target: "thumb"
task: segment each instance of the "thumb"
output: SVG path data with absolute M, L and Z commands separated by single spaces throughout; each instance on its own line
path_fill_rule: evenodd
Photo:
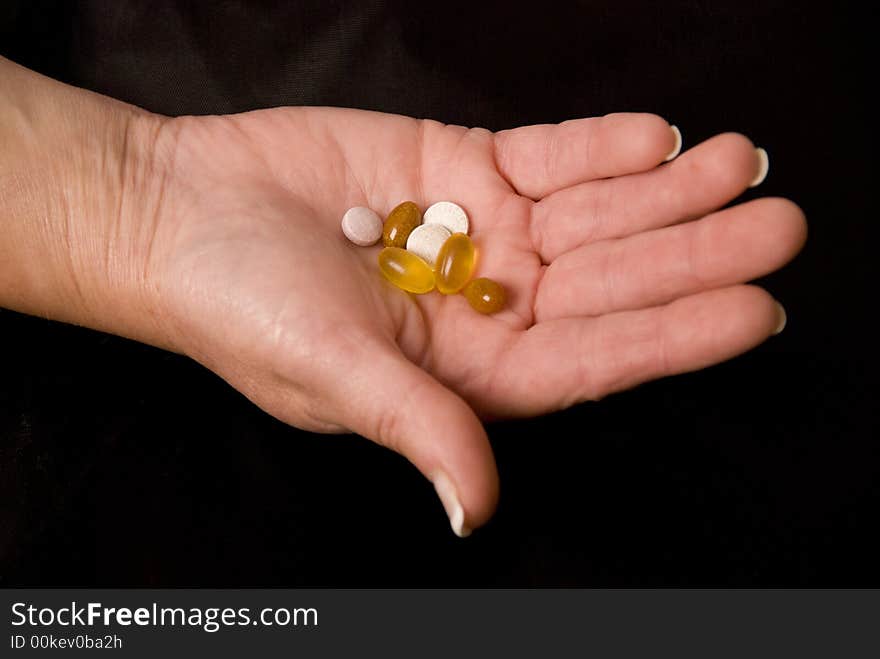
M 493 515 L 498 499 L 498 476 L 494 457 L 483 425 L 466 402 L 396 350 L 387 349 L 370 351 L 369 363 L 350 367 L 349 376 L 336 383 L 341 389 L 343 423 L 351 430 L 398 452 L 410 460 L 433 484 L 447 514 L 453 531 L 460 537 L 468 536 L 472 529 L 484 524 Z

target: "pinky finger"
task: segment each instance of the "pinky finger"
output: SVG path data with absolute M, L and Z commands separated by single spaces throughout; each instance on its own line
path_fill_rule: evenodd
M 594 318 L 565 318 L 537 324 L 527 331 L 509 353 L 503 368 L 505 376 L 497 379 L 511 390 L 502 393 L 507 399 L 521 401 L 521 405 L 510 413 L 517 415 L 530 415 L 561 409 L 586 400 L 593 400 L 656 378 L 701 369 L 729 359 L 751 349 L 782 329 L 785 321 L 784 310 L 766 291 L 756 286 L 739 285 L 685 297 L 663 306 L 608 314 Z

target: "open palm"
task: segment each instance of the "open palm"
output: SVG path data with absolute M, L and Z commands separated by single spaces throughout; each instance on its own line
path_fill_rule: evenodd
M 171 343 L 212 369 L 268 412 L 296 426 L 317 431 L 352 430 L 403 453 L 435 484 L 456 532 L 461 534 L 489 519 L 497 498 L 497 476 L 489 444 L 479 418 L 544 414 L 664 375 L 701 368 L 747 350 L 771 335 L 783 320 L 778 306 L 764 290 L 740 284 L 780 267 L 798 251 L 806 234 L 802 212 L 786 199 L 763 199 L 718 211 L 757 176 L 762 163 L 752 143 L 737 134 L 719 135 L 662 166 L 676 141 L 668 123 L 653 115 L 625 114 L 494 133 L 380 113 L 326 108 L 281 108 L 225 117 L 188 117 L 167 121 L 156 144 L 163 188 L 146 265 L 166 310 Z M 338 222 L 347 208 L 363 204 L 383 215 L 404 199 L 425 207 L 439 200 L 452 200 L 467 209 L 478 254 L 477 275 L 499 280 L 509 292 L 508 309 L 490 317 L 474 312 L 461 295 L 409 295 L 383 280 L 376 265 L 377 248 L 356 248 L 343 238 Z

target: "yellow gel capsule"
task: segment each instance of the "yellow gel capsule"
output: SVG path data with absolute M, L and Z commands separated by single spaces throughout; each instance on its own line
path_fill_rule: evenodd
M 490 314 L 495 313 L 503 309 L 506 303 L 506 293 L 504 288 L 499 283 L 487 278 L 478 278 L 469 282 L 464 288 L 462 292 L 464 296 L 473 308 L 477 311 L 484 314 Z
M 439 251 L 436 261 L 436 284 L 439 291 L 444 294 L 453 294 L 461 290 L 469 280 L 473 273 L 475 262 L 475 249 L 473 243 L 465 233 L 455 233 L 446 240 Z
M 435 282 L 434 273 L 429 265 L 413 253 L 397 247 L 386 247 L 379 253 L 378 260 L 381 272 L 391 283 L 400 288 L 407 291 L 420 294 L 429 292 L 434 288 Z
M 391 247 L 405 248 L 409 235 L 415 227 L 421 224 L 422 216 L 418 207 L 413 201 L 405 201 L 398 205 L 390 212 L 385 221 L 383 227 L 382 241 L 384 246 Z

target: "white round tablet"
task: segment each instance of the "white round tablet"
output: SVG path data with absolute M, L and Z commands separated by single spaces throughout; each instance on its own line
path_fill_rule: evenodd
M 360 206 L 351 208 L 345 213 L 342 219 L 342 230 L 345 236 L 356 245 L 363 246 L 373 245 L 382 237 L 383 223 L 380 217 L 370 208 Z
M 424 224 L 439 224 L 444 226 L 452 233 L 462 233 L 467 234 L 469 229 L 469 222 L 468 217 L 464 210 L 458 205 L 452 202 L 446 201 L 440 201 L 430 206 L 425 212 L 423 218 Z
M 440 224 L 422 224 L 413 229 L 408 238 L 406 246 L 407 250 L 414 253 L 425 261 L 429 265 L 433 267 L 440 249 L 444 243 L 451 235 L 450 231 L 444 226 Z

